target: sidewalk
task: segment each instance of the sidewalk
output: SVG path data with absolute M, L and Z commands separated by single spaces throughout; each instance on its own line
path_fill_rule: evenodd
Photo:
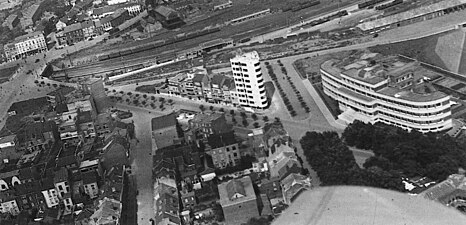
M 314 100 L 319 109 L 322 113 L 330 125 L 336 128 L 343 130 L 347 127 L 346 126 L 336 121 L 327 107 L 314 88 L 310 82 L 310 81 L 306 79 L 306 80 L 303 81 L 303 83 L 309 93 Z

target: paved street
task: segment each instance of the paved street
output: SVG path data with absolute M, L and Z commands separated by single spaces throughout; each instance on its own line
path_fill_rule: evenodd
M 137 197 L 138 206 L 137 215 L 137 220 L 139 225 L 144 224 L 152 224 L 149 220 L 150 218 L 154 218 L 153 209 L 153 192 L 152 169 L 151 142 L 151 119 L 156 116 L 163 115 L 158 112 L 142 108 L 119 104 L 115 107 L 124 111 L 131 110 L 133 117 L 127 120 L 134 120 L 136 137 L 138 141 L 132 152 L 132 173 L 136 175 L 137 189 L 140 193 Z

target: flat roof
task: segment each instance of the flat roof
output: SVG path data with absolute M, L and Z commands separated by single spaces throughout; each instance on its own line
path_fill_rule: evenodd
M 466 0 L 446 0 L 448 1 L 443 1 L 425 6 L 420 7 L 393 15 L 370 21 L 357 25 L 360 29 L 365 31 L 370 30 L 406 20 L 424 15 L 439 11 L 453 7 L 464 4 L 466 4 Z
M 331 59 L 321 64 L 321 69 L 328 73 L 335 78 L 340 80 L 344 78 L 356 83 L 365 84 L 372 87 L 375 86 L 382 89 L 374 89 L 374 92 L 385 95 L 409 101 L 424 102 L 440 99 L 449 96 L 437 90 L 432 86 L 423 80 L 434 80 L 443 75 L 435 71 L 426 68 L 417 61 L 409 61 L 396 55 L 389 55 L 387 56 L 376 53 L 372 53 L 366 50 L 362 50 L 355 52 L 342 60 Z M 358 94 L 344 88 L 340 88 L 343 92 L 352 95 L 368 102 L 373 101 L 369 97 Z
M 415 196 L 389 190 L 369 187 L 345 186 L 333 186 L 329 187 L 321 187 L 302 192 L 291 205 L 277 218 L 272 223 L 272 225 L 323 225 L 334 224 L 357 225 L 366 224 L 389 225 L 402 225 L 406 224 L 415 225 L 438 224 L 461 225 L 466 221 L 466 216 L 462 214 L 457 210 L 453 208 L 449 208 L 434 201 L 430 201 L 418 196 Z

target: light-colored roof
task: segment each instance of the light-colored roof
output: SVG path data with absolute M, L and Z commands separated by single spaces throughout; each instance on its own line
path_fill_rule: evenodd
M 260 60 L 260 59 L 259 55 L 257 51 L 253 51 L 251 52 L 243 53 L 238 55 L 231 59 L 231 61 L 256 61 Z
M 80 23 L 76 23 L 65 27 L 63 31 L 66 35 L 66 33 L 82 29 L 82 25 Z
M 13 141 L 15 140 L 16 136 L 17 135 L 10 135 L 8 136 L 0 137 L 0 143 L 14 142 Z
M 90 218 L 92 220 L 97 224 L 111 224 L 116 223 L 119 219 L 121 215 L 122 205 L 119 201 L 105 197 L 101 202 L 100 201 L 99 207 L 95 212 Z
M 86 160 L 81 162 L 80 164 L 80 168 L 83 168 L 93 166 L 98 165 L 99 160 L 97 159 L 93 159 L 95 160 Z
M 450 195 L 456 191 L 461 191 L 466 192 L 466 179 L 465 175 L 455 174 L 449 176 L 446 180 L 426 190 L 419 195 L 430 200 L 436 200 L 442 202 L 442 200 Z
M 409 19 L 439 11 L 459 5 L 466 4 L 466 0 L 448 0 L 435 3 L 430 5 L 424 6 L 389 16 L 360 24 L 356 26 L 365 31 L 370 30 L 392 24 Z
M 244 202 L 254 200 L 257 198 L 254 191 L 251 178 L 248 176 L 246 176 L 241 178 L 232 180 L 228 182 L 222 183 L 218 185 L 218 189 L 220 197 L 220 203 L 223 207 L 233 205 Z M 239 198 L 230 198 L 237 193 L 243 196 L 236 196 Z
M 423 66 L 417 61 L 412 61 L 408 62 L 396 55 L 386 55 L 368 53 L 367 51 L 356 51 L 347 58 L 340 60 L 329 60 L 321 64 L 321 69 L 325 71 L 330 75 L 336 79 L 340 79 L 344 78 L 354 80 L 369 86 L 379 88 L 376 93 L 412 102 L 426 102 L 443 99 L 449 96 L 437 90 L 424 82 L 420 83 L 418 81 L 426 79 L 435 80 L 443 75 L 439 72 L 431 70 Z M 340 91 L 358 98 L 366 102 L 374 101 L 371 97 L 363 96 L 347 89 L 342 87 Z M 397 83 L 398 78 L 408 74 L 412 75 L 409 79 L 405 79 Z M 406 84 L 404 87 L 402 84 Z
M 311 190 L 305 191 L 277 218 L 273 221 L 272 225 L 328 225 L 333 224 L 338 225 L 342 224 L 349 225 L 375 224 L 380 225 L 435 225 L 439 224 L 458 225 L 463 225 L 466 220 L 466 216 L 454 209 L 446 207 L 436 202 L 403 193 L 382 189 L 367 187 L 343 186 L 337 186 L 335 187 L 321 187 Z

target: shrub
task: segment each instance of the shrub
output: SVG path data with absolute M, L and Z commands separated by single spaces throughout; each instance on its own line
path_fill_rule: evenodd
M 214 111 L 214 107 L 212 106 L 211 106 L 208 108 L 212 111 Z
M 204 105 L 200 105 L 199 108 L 202 112 L 205 111 L 205 106 Z
M 230 113 L 233 117 L 235 115 L 235 111 L 234 110 L 230 110 Z

